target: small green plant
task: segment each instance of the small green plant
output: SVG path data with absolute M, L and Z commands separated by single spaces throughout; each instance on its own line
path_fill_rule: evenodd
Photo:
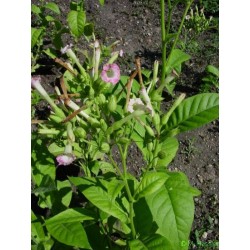
M 191 157 L 197 152 L 198 152 L 198 148 L 195 145 L 195 141 L 196 139 L 194 138 L 190 138 L 192 139 L 187 139 L 187 141 L 185 143 L 185 147 L 182 151 L 182 153 L 186 155 L 188 160 L 190 160 Z
M 202 79 L 203 83 L 201 87 L 201 92 L 218 92 L 219 90 L 219 69 L 212 65 L 208 65 L 206 68 L 205 73 L 206 71 L 206 76 L 203 78 Z

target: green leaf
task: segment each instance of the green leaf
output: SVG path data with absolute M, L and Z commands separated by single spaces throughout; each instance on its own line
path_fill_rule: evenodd
M 100 4 L 103 6 L 105 2 L 105 0 L 99 0 Z
M 76 222 L 66 223 L 63 222 L 59 224 L 50 224 L 46 225 L 47 229 L 52 236 L 58 241 L 67 245 L 78 247 L 82 248 L 91 249 L 90 245 L 88 241 L 86 233 L 83 227 L 80 222 Z
M 145 196 L 153 193 L 160 189 L 164 184 L 168 178 L 168 176 L 166 173 L 162 172 L 149 172 L 144 175 L 136 193 L 137 193 L 137 197 L 138 199 Z
M 47 229 L 52 236 L 60 242 L 67 245 L 79 247 L 84 248 L 91 249 L 88 241 L 86 233 L 81 223 L 82 221 L 91 220 L 95 220 L 96 216 L 93 212 L 83 208 L 77 208 L 73 209 L 68 209 L 47 220 L 45 224 Z
M 48 148 L 49 152 L 55 156 L 59 156 L 58 155 L 63 153 L 65 148 L 65 146 L 61 146 L 61 147 L 57 145 L 57 144 L 53 142 L 53 143 L 50 144 Z
M 71 201 L 72 195 L 72 191 L 70 182 L 67 180 L 63 181 L 57 181 L 57 188 L 59 192 L 58 191 L 57 196 L 60 195 L 62 204 L 67 207 L 69 206 Z
M 88 220 L 93 220 L 97 219 L 96 214 L 93 212 L 84 208 L 75 208 L 73 209 L 68 209 L 62 212 L 47 220 L 46 221 L 46 227 L 47 225 L 58 224 L 75 222 L 80 222 Z
M 71 31 L 73 35 L 77 38 L 78 38 L 83 34 L 84 30 L 85 23 L 86 17 L 85 12 L 81 10 L 79 11 L 70 11 L 67 18 L 68 23 Z
M 194 205 L 192 188 L 189 183 L 187 177 L 182 173 L 173 172 L 169 172 L 170 177 L 165 184 L 161 189 L 154 193 L 148 196 L 146 196 L 146 200 L 153 217 L 153 219 L 157 224 L 158 228 L 157 233 L 163 236 L 170 241 L 174 250 L 187 250 L 189 246 L 182 243 L 184 242 L 188 242 L 190 232 L 194 216 Z
M 117 218 L 126 223 L 128 219 L 127 215 L 116 201 L 112 200 L 112 197 L 104 190 L 99 186 L 91 186 L 89 187 L 81 190 L 85 197 L 98 208 L 103 211 Z
M 158 159 L 156 167 L 159 168 L 166 168 L 168 165 L 174 158 L 178 150 L 179 145 L 178 140 L 174 137 L 167 137 L 161 145 L 160 151 L 162 151 L 165 153 L 165 157 L 162 159 Z
M 148 250 L 148 249 L 143 243 L 143 242 L 138 239 L 130 241 L 129 242 L 129 249 L 132 250 Z
M 38 29 L 34 28 L 31 28 L 31 48 L 32 48 L 36 45 L 39 40 L 39 39 L 42 34 L 43 30 L 42 28 Z
M 174 130 L 174 129 L 178 128 L 179 132 L 182 132 L 196 128 L 206 124 L 218 118 L 219 114 L 219 95 L 216 93 L 205 93 L 203 94 L 199 94 L 188 98 L 183 101 L 173 112 L 170 116 L 166 126 L 166 131 Z
M 208 65 L 206 69 L 206 71 L 218 77 L 219 77 L 219 71 L 217 67 L 216 69 L 216 67 L 212 65 Z
M 171 70 L 175 69 L 178 70 L 178 68 L 177 67 L 181 65 L 184 62 L 190 59 L 191 57 L 189 55 L 178 49 L 174 49 L 168 61 L 168 63 L 166 67 L 166 70 L 168 74 Z M 180 73 L 179 71 L 178 73 Z
M 33 4 L 31 6 L 31 10 L 33 13 L 38 15 L 42 13 L 41 9 L 37 6 Z
M 178 249 L 173 249 L 169 240 L 168 240 L 164 237 L 163 236 L 158 234 L 153 234 L 155 235 L 151 235 L 150 237 L 143 241 L 144 243 L 147 247 L 147 249 L 152 250 L 150 249 L 159 250 L 176 250 Z
M 60 14 L 60 10 L 57 4 L 52 2 L 48 2 L 50 3 L 47 3 L 44 7 L 48 9 L 49 9 L 57 14 Z
M 38 242 L 42 242 L 40 241 L 44 240 L 45 236 L 42 224 L 41 223 L 33 212 L 32 210 L 31 212 L 31 222 L 32 220 L 31 229 L 31 233 L 32 237 L 34 237 Z
M 88 36 L 92 36 L 92 35 L 94 31 L 94 27 L 92 23 L 89 23 L 85 25 L 84 28 L 84 35 L 88 37 Z

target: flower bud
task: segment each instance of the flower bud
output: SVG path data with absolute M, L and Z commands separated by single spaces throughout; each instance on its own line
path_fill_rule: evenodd
M 145 126 L 145 128 L 149 135 L 153 137 L 155 136 L 154 132 L 151 127 L 147 126 Z
M 101 94 L 97 97 L 97 100 L 100 105 L 104 105 L 106 103 L 106 99 L 105 95 Z
M 83 139 L 86 137 L 86 132 L 82 127 L 79 127 L 75 128 L 74 132 L 76 137 Z
M 117 106 L 117 101 L 115 96 L 113 94 L 110 99 L 108 104 L 108 108 L 110 112 L 114 112 L 116 110 Z
M 106 153 L 108 153 L 110 151 L 110 147 L 109 144 L 104 142 L 103 144 L 102 142 L 101 149 L 100 148 L 101 152 Z
M 61 123 L 63 119 L 56 115 L 51 114 L 49 117 L 50 120 L 56 123 Z
M 103 120 L 105 119 L 101 119 L 100 122 L 100 126 L 103 131 L 106 131 L 108 127 L 105 121 Z
M 148 151 L 152 152 L 153 148 L 153 143 L 151 142 L 147 144 L 147 147 Z
M 118 139 L 118 143 L 123 144 L 127 144 L 131 141 L 129 139 L 125 137 L 122 137 Z
M 160 117 L 158 113 L 155 113 L 154 117 L 153 118 L 153 123 L 155 127 L 158 127 L 160 124 Z

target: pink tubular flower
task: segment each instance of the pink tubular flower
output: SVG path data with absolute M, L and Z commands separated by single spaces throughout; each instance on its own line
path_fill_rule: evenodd
M 120 79 L 120 69 L 118 65 L 116 64 L 107 64 L 103 66 L 103 71 L 102 69 L 101 77 L 104 82 L 113 84 L 114 85 L 118 83 Z
M 56 159 L 60 166 L 61 165 L 65 165 L 63 166 L 69 165 L 76 159 L 74 155 L 70 154 L 62 154 L 64 155 L 60 155 L 56 157 Z

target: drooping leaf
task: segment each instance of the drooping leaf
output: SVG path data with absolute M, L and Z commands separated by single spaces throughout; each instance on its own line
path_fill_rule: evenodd
M 86 17 L 85 12 L 81 10 L 77 11 L 72 10 L 72 11 L 69 12 L 67 19 L 70 29 L 73 35 L 77 38 L 78 38 L 83 34 L 84 30 L 85 23 Z
M 188 242 L 190 232 L 194 216 L 194 204 L 193 197 L 194 195 L 192 189 L 193 189 L 189 184 L 187 177 L 182 173 L 167 173 L 171 176 L 166 182 L 164 186 L 162 186 L 160 190 L 148 196 L 146 196 L 146 200 L 153 217 L 153 219 L 157 224 L 158 228 L 157 233 L 163 236 L 170 241 L 174 250 L 188 250 L 188 245 L 183 247 L 183 242 Z
M 40 242 L 43 240 L 44 240 L 45 236 L 42 224 L 38 219 L 34 213 L 35 212 L 31 211 L 31 222 L 32 220 L 31 227 L 31 233 L 32 237 L 36 238 L 37 241 Z
M 147 172 L 142 178 L 142 180 L 138 188 L 137 193 L 137 198 L 143 197 L 143 196 L 151 194 L 155 192 L 161 188 L 164 184 L 168 178 L 168 175 L 164 172 Z
M 202 94 L 199 94 L 188 98 L 183 101 L 173 112 L 170 116 L 166 126 L 166 130 L 169 131 L 178 128 L 179 132 L 182 132 L 196 128 L 206 124 L 218 118 L 219 114 L 219 95 L 216 93 L 206 93 Z

